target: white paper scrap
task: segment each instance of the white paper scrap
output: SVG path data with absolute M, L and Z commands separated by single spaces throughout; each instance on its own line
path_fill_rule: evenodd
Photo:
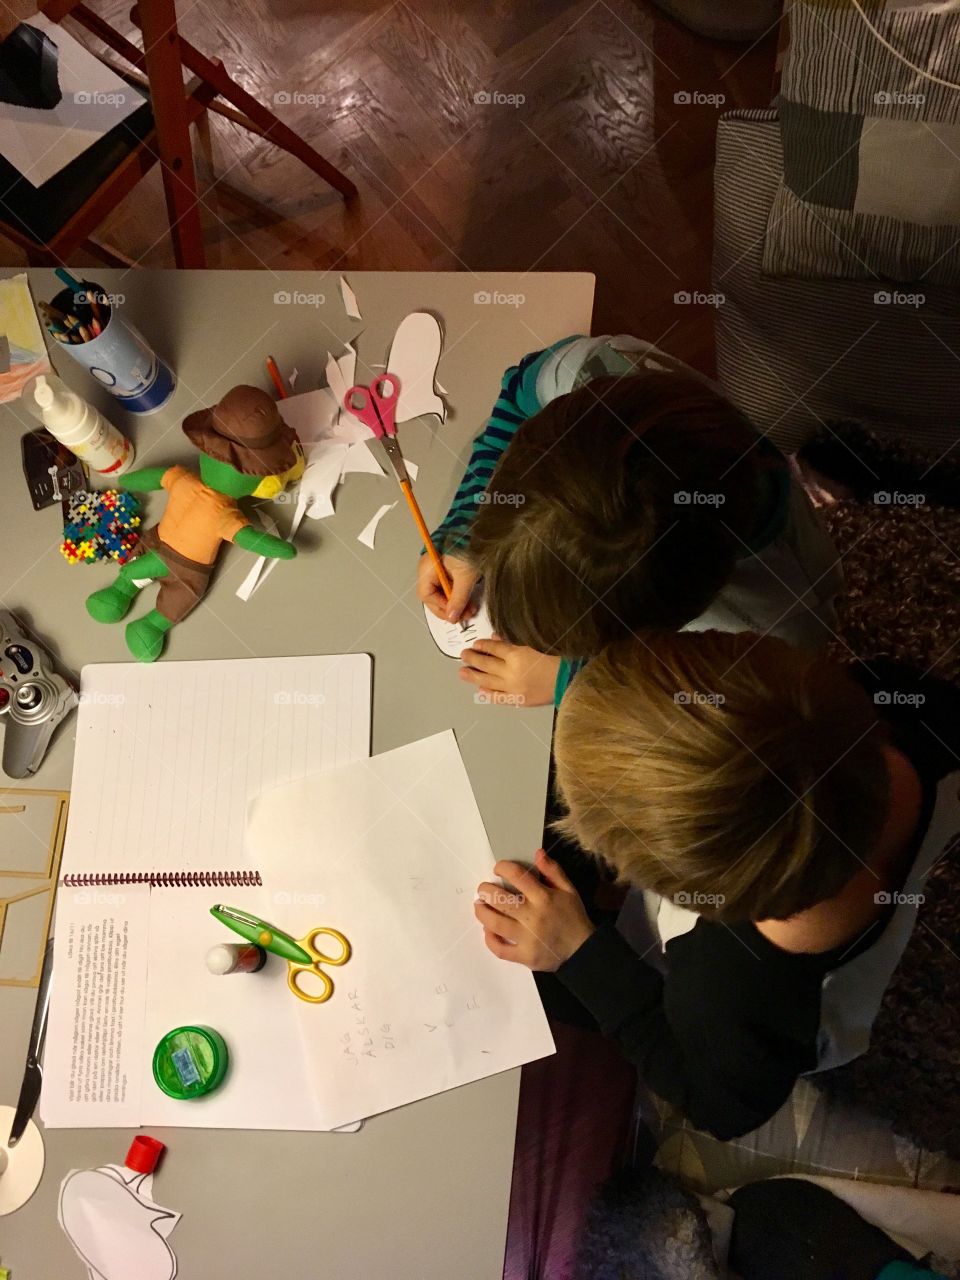
M 383 476 L 385 473 L 380 463 L 364 440 L 349 447 L 344 463 L 341 475 L 341 480 L 346 474 L 357 473 L 363 473 Z
M 428 414 L 435 414 L 443 420 L 446 412 L 444 402 L 435 392 L 435 375 L 442 348 L 442 331 L 436 318 L 428 312 L 419 311 L 408 314 L 397 328 L 388 357 L 387 370 L 397 376 L 401 383 L 396 412 L 397 423 Z
M 468 647 L 476 641 L 491 638 L 495 633 L 485 606 L 482 602 L 477 613 L 461 627 L 460 622 L 451 622 L 437 618 L 424 604 L 424 614 L 431 635 L 441 652 L 447 657 L 460 658 L 464 648 Z
M 383 517 L 398 504 L 394 502 L 380 507 L 358 536 L 358 540 L 372 550 L 375 546 L 375 538 L 378 526 Z
M 339 284 L 342 298 L 345 310 L 348 317 L 355 320 L 360 320 L 362 319 L 356 294 L 344 278 L 340 275 Z

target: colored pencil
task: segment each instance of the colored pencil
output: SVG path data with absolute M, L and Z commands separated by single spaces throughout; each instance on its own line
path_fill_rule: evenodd
M 266 366 L 269 374 L 275 386 L 279 398 L 283 399 L 288 398 L 289 394 L 275 361 L 273 357 L 268 355 L 266 362 Z
M 409 480 L 400 485 L 417 526 L 425 548 L 437 572 L 438 578 L 447 600 L 451 599 L 453 591 L 453 585 L 440 556 L 432 540 L 431 536 L 413 492 Z

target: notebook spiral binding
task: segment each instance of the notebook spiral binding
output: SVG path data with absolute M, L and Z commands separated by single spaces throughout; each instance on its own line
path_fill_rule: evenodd
M 234 887 L 253 887 L 262 885 L 261 874 L 257 871 L 207 871 L 203 872 L 156 872 L 77 874 L 67 874 L 59 881 L 63 887 L 75 888 L 146 884 L 153 888 Z

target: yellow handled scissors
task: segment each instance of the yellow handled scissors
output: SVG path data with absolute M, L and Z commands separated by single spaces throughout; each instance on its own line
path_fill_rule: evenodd
M 296 939 L 264 921 L 243 911 L 218 904 L 211 909 L 211 914 L 246 939 L 287 960 L 289 969 L 287 982 L 290 989 L 299 999 L 312 1003 L 325 1003 L 334 993 L 334 983 L 323 969 L 323 965 L 339 966 L 347 963 L 352 953 L 351 943 L 341 932 L 331 927 L 315 927 L 302 938 Z M 332 957 L 316 947 L 316 940 L 321 937 L 330 937 L 338 943 L 339 953 Z M 300 977 L 305 974 L 310 974 L 309 985 L 320 984 L 319 994 L 311 994 L 308 986 L 304 985 Z

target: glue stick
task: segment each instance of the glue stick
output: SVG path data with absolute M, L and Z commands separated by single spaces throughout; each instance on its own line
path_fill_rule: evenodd
M 209 972 L 218 976 L 236 973 L 250 973 L 259 971 L 266 962 L 267 954 L 265 950 L 252 942 L 219 944 L 211 948 L 206 954 L 206 965 Z
M 42 422 L 55 437 L 93 470 L 110 475 L 119 475 L 128 470 L 133 463 L 135 454 L 133 444 L 91 405 L 61 384 L 55 387 L 45 375 L 39 375 L 33 382 L 33 396 L 39 409 Z

